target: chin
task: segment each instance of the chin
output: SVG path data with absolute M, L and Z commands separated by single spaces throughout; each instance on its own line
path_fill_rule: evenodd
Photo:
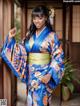
M 40 29 L 42 27 L 40 26 L 36 26 L 37 29 Z

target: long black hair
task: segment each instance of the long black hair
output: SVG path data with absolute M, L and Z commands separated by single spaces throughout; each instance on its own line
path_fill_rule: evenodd
M 49 10 L 46 6 L 42 5 L 39 5 L 33 9 L 32 12 L 32 20 L 34 16 L 35 17 L 38 16 L 36 17 L 45 16 L 47 17 L 47 19 L 45 23 L 46 26 L 52 31 L 53 31 L 52 27 L 50 23 L 49 17 L 51 12 L 50 9 Z M 24 42 L 27 40 L 29 40 L 31 36 L 35 33 L 36 29 L 37 29 L 33 22 L 32 23 L 30 26 L 29 31 L 27 34 L 25 40 L 24 38 Z

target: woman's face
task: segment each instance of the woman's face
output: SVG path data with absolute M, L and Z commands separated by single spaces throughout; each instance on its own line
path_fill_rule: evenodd
M 38 16 L 40 17 L 36 16 L 34 17 L 33 18 L 33 22 L 37 29 L 40 29 L 44 27 L 45 25 L 45 21 L 48 19 L 44 16 Z

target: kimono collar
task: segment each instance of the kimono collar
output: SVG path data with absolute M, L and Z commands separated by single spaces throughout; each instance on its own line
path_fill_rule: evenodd
M 37 39 L 44 30 L 45 30 L 46 26 L 39 32 L 41 33 L 37 34 L 39 35 L 35 34 Z
M 38 37 L 36 39 L 36 34 L 33 35 L 34 43 L 32 47 L 31 52 L 40 52 L 40 47 L 43 41 L 49 34 L 51 32 L 48 27 L 44 27 L 44 28 L 40 33 Z
M 27 52 L 40 52 L 40 47 L 41 47 L 41 45 L 44 40 L 49 34 L 51 32 L 48 27 L 44 27 L 41 32 L 39 33 L 38 37 L 36 37 L 36 33 L 32 36 L 32 40 L 30 40 L 26 42 L 25 47 Z M 32 43 L 32 44 L 31 43 Z M 30 46 L 31 45 L 31 46 Z

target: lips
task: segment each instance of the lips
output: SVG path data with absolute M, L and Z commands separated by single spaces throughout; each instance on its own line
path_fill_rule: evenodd
M 40 24 L 36 24 L 35 23 L 36 27 L 40 27 Z
M 40 26 L 40 24 L 35 24 L 36 26 Z

